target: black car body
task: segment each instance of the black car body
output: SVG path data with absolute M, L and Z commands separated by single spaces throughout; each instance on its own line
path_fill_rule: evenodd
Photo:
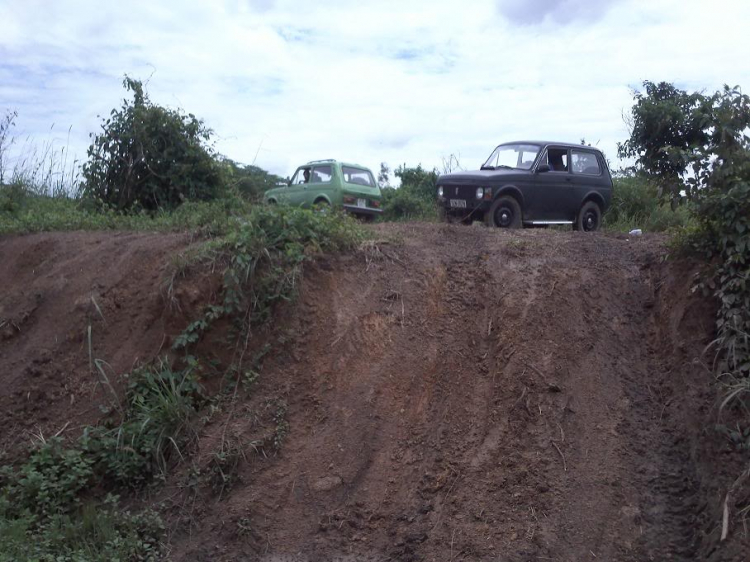
M 596 148 L 582 145 L 541 141 L 522 141 L 499 145 L 480 170 L 441 175 L 438 179 L 438 203 L 445 219 L 466 222 L 483 219 L 487 225 L 512 228 L 558 224 L 571 224 L 576 229 L 590 231 L 600 228 L 602 214 L 610 204 L 612 196 L 612 180 L 604 155 Z

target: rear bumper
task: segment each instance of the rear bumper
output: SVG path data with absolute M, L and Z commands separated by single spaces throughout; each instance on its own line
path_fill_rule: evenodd
M 344 204 L 343 207 L 345 211 L 355 214 L 364 215 L 371 215 L 375 216 L 379 215 L 383 212 L 382 209 L 375 208 L 369 207 L 360 207 L 356 205 Z

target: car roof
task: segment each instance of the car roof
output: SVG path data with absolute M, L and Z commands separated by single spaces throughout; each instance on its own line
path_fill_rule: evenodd
M 302 165 L 303 166 L 313 165 L 320 164 L 335 164 L 337 163 L 343 166 L 349 166 L 359 168 L 365 170 L 372 171 L 368 167 L 358 164 L 338 161 L 334 159 L 323 159 L 317 160 L 310 161 Z
M 541 146 L 558 146 L 568 148 L 584 149 L 593 150 L 601 153 L 602 152 L 599 148 L 578 143 L 572 143 L 551 141 L 529 140 L 523 140 L 519 141 L 514 141 L 501 143 L 499 146 L 515 144 L 529 144 Z

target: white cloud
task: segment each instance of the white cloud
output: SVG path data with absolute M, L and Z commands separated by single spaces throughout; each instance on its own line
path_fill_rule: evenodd
M 630 89 L 645 79 L 673 81 L 683 88 L 713 90 L 725 83 L 749 86 L 750 70 L 744 59 L 750 45 L 744 26 L 750 19 L 750 5 L 742 0 L 728 1 L 714 9 L 701 0 L 625 0 L 598 2 L 591 0 L 479 0 L 461 4 L 424 0 L 360 4 L 339 0 L 312 3 L 288 0 L 259 0 L 103 3 L 91 0 L 29 1 L 0 0 L 0 108 L 18 108 L 18 133 L 46 138 L 53 122 L 64 143 L 71 126 L 70 147 L 83 158 L 90 133 L 98 129 L 97 115 L 106 115 L 126 95 L 120 86 L 124 73 L 147 80 L 152 101 L 194 112 L 216 131 L 219 150 L 237 161 L 255 163 L 282 175 L 290 175 L 298 162 L 328 157 L 360 162 L 377 170 L 379 163 L 437 166 L 451 153 L 460 154 L 464 167 L 478 166 L 497 143 L 524 138 L 549 138 L 575 142 L 583 137 L 600 145 L 614 162 L 616 143 L 628 134 L 620 116 L 631 107 Z

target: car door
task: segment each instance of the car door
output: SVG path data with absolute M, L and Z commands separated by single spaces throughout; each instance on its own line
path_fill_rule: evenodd
M 570 159 L 569 148 L 551 146 L 546 149 L 537 166 L 537 172 L 533 177 L 533 203 L 532 207 L 524 218 L 533 221 L 573 221 L 574 212 L 571 205 L 572 191 L 572 178 L 569 165 Z M 538 171 L 539 165 L 546 164 L 551 167 L 549 171 Z
M 286 191 L 286 198 L 285 202 L 292 205 L 298 206 L 304 203 L 305 197 L 307 192 L 306 188 L 310 178 L 310 166 L 301 166 L 295 173 Z
M 335 198 L 333 192 L 333 172 L 331 163 L 312 166 L 311 171 L 310 182 L 305 186 L 306 192 L 303 197 L 303 206 L 309 207 L 322 198 L 327 199 L 330 203 L 335 203 Z
M 572 201 L 575 208 L 574 213 L 577 213 L 581 206 L 584 198 L 593 191 L 601 191 L 607 187 L 607 180 L 604 175 L 604 169 L 602 163 L 595 152 L 584 149 L 571 149 L 572 192 Z

